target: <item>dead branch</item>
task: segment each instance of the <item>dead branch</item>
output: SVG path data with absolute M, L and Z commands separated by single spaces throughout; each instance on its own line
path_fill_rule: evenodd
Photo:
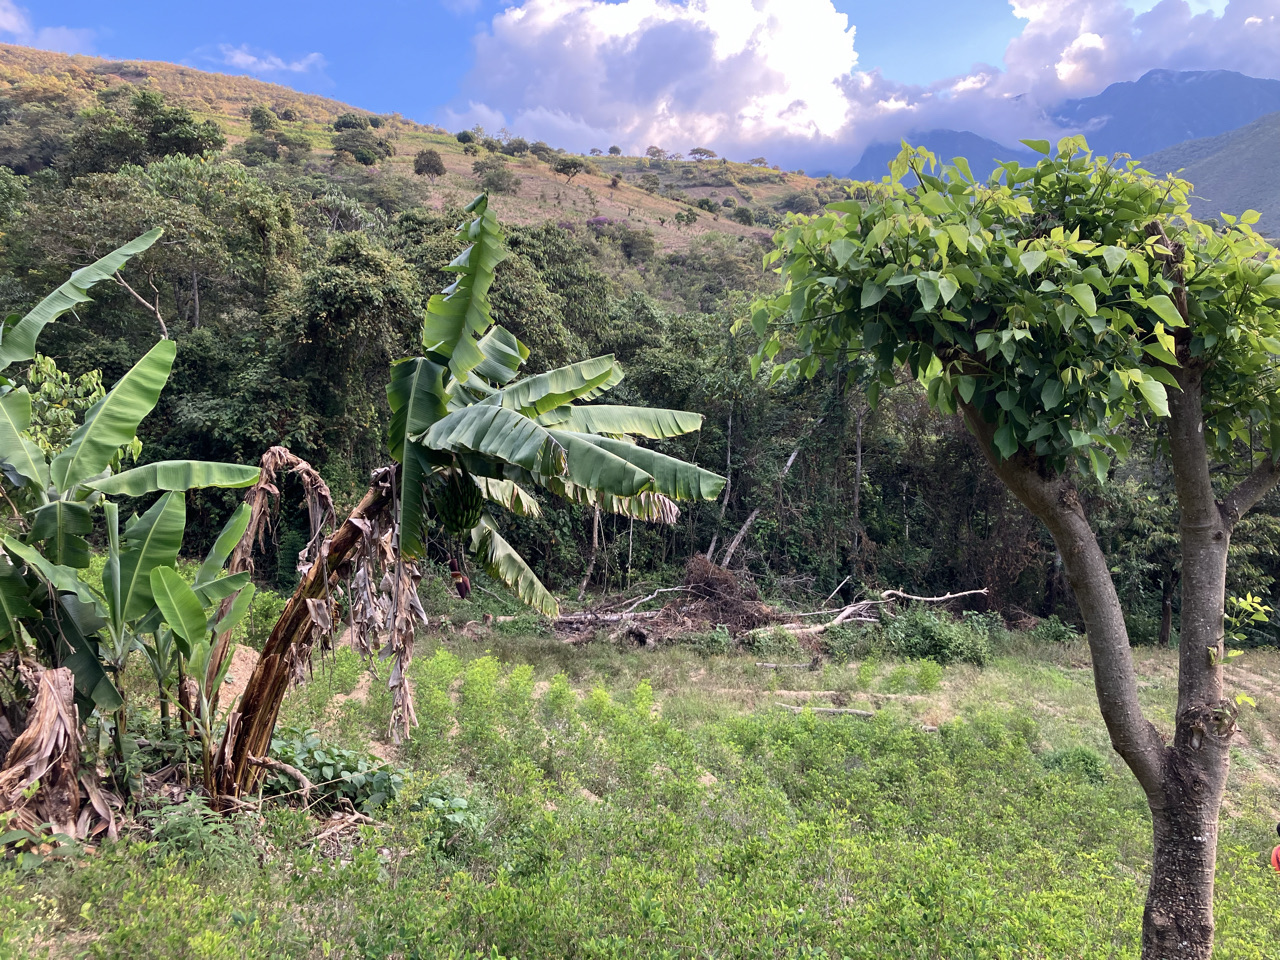
M 634 601 L 621 612 L 625 613 L 631 613 L 637 607 L 646 602 L 656 599 L 660 594 L 672 592 L 690 592 L 689 587 L 680 586 L 675 587 L 659 588 L 647 596 Z
M 14 827 L 36 833 L 47 823 L 52 832 L 77 837 L 77 817 L 79 810 L 79 720 L 74 701 L 74 680 L 70 668 L 48 669 L 20 666 L 19 670 L 27 687 L 35 692 L 26 728 L 13 742 L 0 775 L 0 813 L 14 811 Z M 36 789 L 32 797 L 25 796 L 34 783 Z
M 266 757 L 249 757 L 248 762 L 253 766 L 285 774 L 294 780 L 299 786 L 304 805 L 310 805 L 310 796 L 315 787 L 308 778 L 294 766 Z
M 801 669 L 818 670 L 821 665 L 821 656 L 816 656 L 811 660 L 804 663 L 790 664 L 786 664 L 763 662 L 756 662 L 755 666 L 759 668 L 768 669 Z
M 773 705 L 790 711 L 799 714 L 807 710 L 815 714 L 834 715 L 849 715 L 866 719 L 873 718 L 877 715 L 877 711 L 871 711 L 849 708 L 798 706 L 775 702 Z M 921 724 L 920 728 L 923 732 L 938 733 L 938 726 Z
M 161 331 L 162 339 L 168 339 L 168 330 L 160 310 L 158 290 L 154 304 L 149 302 L 132 288 L 123 278 L 121 274 L 117 271 L 114 278 L 118 284 L 122 287 L 156 318 Z
M 882 592 L 881 596 L 887 600 L 900 600 L 930 603 L 941 603 L 967 596 L 978 595 L 987 596 L 989 592 L 987 587 L 973 590 L 951 593 L 938 597 L 924 597 L 907 594 L 896 590 L 887 590 Z

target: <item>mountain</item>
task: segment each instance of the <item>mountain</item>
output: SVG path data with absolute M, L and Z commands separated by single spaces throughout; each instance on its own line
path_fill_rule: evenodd
M 907 134 L 905 138 L 913 145 L 926 147 L 945 163 L 958 156 L 968 159 L 975 175 L 983 179 L 999 161 L 1017 160 L 1022 163 L 1034 162 L 1035 155 L 1023 146 L 1007 147 L 997 142 L 966 131 L 941 129 Z M 888 165 L 901 149 L 900 142 L 877 142 L 868 146 L 859 161 L 847 174 L 851 179 L 878 181 L 888 174 Z
M 1215 218 L 1222 212 L 1237 216 L 1247 209 L 1255 209 L 1263 215 L 1257 229 L 1270 236 L 1280 236 L 1280 112 L 1274 112 L 1239 128 L 1218 136 L 1187 141 L 1143 158 L 1143 167 L 1158 175 L 1177 173 L 1196 187 L 1191 204 L 1193 214 L 1201 219 Z
M 1186 71 L 1152 70 L 1136 81 L 1114 83 L 1094 97 L 1067 101 L 1049 113 L 1055 122 L 1069 128 L 1082 129 L 1095 153 L 1108 154 L 1122 152 L 1141 158 L 1186 141 L 1218 136 L 1248 124 L 1262 116 L 1280 110 L 1280 80 L 1260 79 L 1229 71 Z

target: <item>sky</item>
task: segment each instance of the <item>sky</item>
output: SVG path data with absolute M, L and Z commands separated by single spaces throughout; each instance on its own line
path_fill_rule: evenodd
M 740 160 L 763 153 L 787 166 L 800 161 L 846 165 L 870 142 L 941 127 L 967 129 L 1006 143 L 1052 132 L 1045 111 L 1066 98 L 1095 95 L 1111 82 L 1136 79 L 1150 69 L 1234 69 L 1253 76 L 1280 78 L 1280 0 L 736 0 L 364 0 L 356 5 L 346 0 L 226 0 L 214 5 L 137 0 L 106 6 L 99 0 L 0 0 L 0 40 L 67 52 L 175 62 L 207 70 L 255 76 L 366 108 L 458 129 L 478 123 L 573 149 L 619 145 L 632 154 L 653 143 L 674 151 L 703 145 Z

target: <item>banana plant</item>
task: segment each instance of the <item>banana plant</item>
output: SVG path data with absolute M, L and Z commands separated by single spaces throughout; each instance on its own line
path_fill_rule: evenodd
M 520 514 L 536 510 L 536 502 L 523 485 L 539 486 L 559 496 L 637 518 L 672 522 L 678 511 L 675 502 L 715 499 L 725 485 L 722 477 L 642 445 L 639 441 L 668 439 L 701 429 L 702 415 L 681 411 L 592 403 L 623 380 L 623 371 L 612 355 L 596 357 L 533 376 L 517 377 L 530 350 L 492 318 L 488 294 L 496 269 L 507 255 L 503 233 L 483 194 L 465 208 L 470 217 L 457 230 L 473 242 L 445 269 L 458 275 L 454 283 L 430 299 L 422 330 L 423 355 L 394 363 L 387 392 L 393 413 L 389 441 L 390 454 L 401 464 L 399 494 L 401 554 L 412 559 L 421 555 L 434 498 L 437 515 L 458 513 L 440 500 L 456 487 L 445 480 L 459 474 L 476 484 L 485 500 Z M 491 512 L 481 511 L 468 528 L 471 548 L 489 574 L 510 587 L 521 600 L 551 617 L 558 613 L 558 602 L 501 534 Z
M 38 333 L 76 306 L 89 301 L 89 288 L 115 275 L 129 258 L 149 248 L 161 234 L 155 229 L 81 270 L 23 317 L 9 316 L 0 330 L 0 460 L 5 496 L 18 513 L 16 533 L 4 538 L 0 572 L 0 650 L 34 641 L 45 660 L 72 668 L 81 710 L 119 711 L 122 700 L 108 673 L 121 670 L 156 608 L 149 574 L 155 567 L 175 563 L 185 527 L 185 490 L 206 487 L 246 487 L 257 480 L 257 467 L 194 461 L 164 461 L 120 470 L 123 450 L 135 445 L 138 426 L 154 408 L 169 377 L 177 346 L 166 338 L 153 347 L 88 411 L 66 446 L 49 460 L 30 436 L 31 398 L 25 387 L 17 386 L 4 372 L 10 365 L 34 358 Z M 88 542 L 99 506 L 106 525 L 108 554 L 101 592 L 91 585 L 85 573 L 90 561 Z M 162 492 L 151 508 L 129 520 L 120 536 L 119 511 L 111 496 L 139 497 Z
M 191 585 L 170 565 L 156 566 L 150 571 L 149 578 L 161 622 L 155 629 L 155 649 L 175 658 L 179 673 L 191 677 L 195 690 L 194 702 L 187 719 L 194 725 L 201 744 L 202 767 L 207 785 L 213 785 L 212 766 L 216 719 L 211 708 L 214 693 L 222 684 L 230 665 L 230 658 L 224 660 L 212 677 L 207 674 L 215 635 L 234 628 L 248 612 L 256 588 L 247 581 L 248 573 L 202 580 L 201 572 L 220 571 L 239 535 L 220 556 L 217 543 Z M 248 522 L 248 507 L 241 507 L 219 539 L 220 544 L 237 524 L 241 535 Z M 231 588 L 240 590 L 228 611 L 219 617 L 219 602 Z

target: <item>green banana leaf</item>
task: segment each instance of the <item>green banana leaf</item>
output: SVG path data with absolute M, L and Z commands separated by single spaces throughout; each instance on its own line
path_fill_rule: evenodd
M 184 460 L 159 461 L 123 471 L 110 477 L 85 481 L 85 486 L 109 495 L 139 496 L 156 491 L 182 491 L 205 487 L 241 488 L 250 486 L 256 482 L 261 468 L 224 463 Z
M 478 350 L 486 357 L 474 370 L 473 374 L 499 385 L 504 385 L 514 379 L 521 365 L 528 359 L 529 349 L 511 333 L 500 325 L 494 325 L 477 343 Z
M 225 615 L 213 625 L 213 631 L 216 636 L 233 629 L 241 622 L 248 612 L 255 594 L 256 587 L 251 583 L 246 585 L 236 597 Z
M 516 410 L 530 417 L 541 415 L 589 394 L 615 379 L 616 365 L 612 354 L 579 362 L 523 379 L 502 389 L 480 401 L 481 404 L 493 404 Z
M 176 353 L 176 346 L 172 340 L 161 340 L 88 412 L 83 424 L 75 431 L 69 444 L 51 463 L 52 481 L 60 493 L 65 493 L 77 484 L 101 473 L 105 470 L 120 447 L 134 438 L 139 424 L 153 409 L 168 378 Z
M 251 507 L 246 503 L 242 503 L 227 521 L 205 559 L 197 571 L 192 587 L 198 591 L 204 586 L 212 583 L 219 578 L 229 558 L 242 538 L 251 518 Z
M 101 616 L 106 612 L 101 601 L 84 581 L 76 569 L 51 563 L 33 546 L 24 544 L 12 537 L 5 537 L 3 541 L 4 549 L 14 560 L 26 564 L 39 578 L 59 592 L 73 594 L 83 603 L 94 607 L 96 615 Z
M 487 359 L 473 338 L 481 336 L 492 324 L 488 295 L 496 266 L 507 257 L 503 234 L 495 216 L 488 208 L 488 197 L 482 194 L 468 205 L 466 212 L 475 215 L 473 219 L 461 225 L 458 231 L 473 242 L 445 270 L 460 275 L 444 292 L 430 297 L 422 331 L 422 342 L 425 349 L 449 358 L 449 366 L 456 380 L 465 381 L 468 374 Z
M 10 364 L 34 359 L 36 341 L 43 328 L 77 306 L 91 301 L 87 291 L 99 282 L 109 279 L 132 257 L 148 249 L 162 234 L 162 230 L 157 227 L 95 262 L 74 272 L 70 278 L 12 326 L 6 323 L 0 342 L 0 370 L 7 368 Z
M 158 566 L 174 566 L 181 546 L 185 524 L 185 500 L 181 492 L 165 493 L 146 513 L 126 524 L 123 544 L 119 552 L 119 606 L 112 609 L 119 623 L 144 616 L 155 602 L 151 589 L 150 572 Z M 108 588 L 108 603 L 112 603 L 112 592 Z
M 43 543 L 43 554 L 52 564 L 75 568 L 87 568 L 90 563 L 89 547 L 84 537 L 92 532 L 92 520 L 88 503 L 56 500 L 33 511 L 31 528 L 27 538 L 30 544 Z
M 714 500 L 723 489 L 725 481 L 723 477 L 678 459 L 623 440 L 552 429 L 549 433 L 569 450 L 572 464 L 574 444 L 587 444 L 626 462 L 653 479 L 652 490 L 674 500 Z M 620 491 L 601 483 L 585 483 L 570 470 L 570 477 L 574 482 L 602 492 L 630 496 L 642 491 Z
M 0 562 L 0 637 L 21 637 L 20 623 L 40 619 L 41 614 L 30 604 L 31 586 L 16 567 L 6 559 Z
M 617 436 L 639 436 L 652 439 L 665 439 L 700 430 L 703 418 L 701 414 L 675 410 L 618 405 L 593 405 L 589 406 L 564 406 L 538 418 L 542 425 L 581 433 Z
M 183 654 L 188 654 L 191 644 L 207 638 L 208 630 L 207 618 L 203 605 L 195 593 L 182 577 L 173 568 L 166 566 L 156 566 L 150 571 L 149 580 L 155 603 L 163 615 L 164 620 L 178 638 L 184 641 L 187 648 Z
M 0 460 L 11 467 L 13 472 L 43 489 L 49 485 L 49 469 L 44 454 L 30 437 L 31 399 L 26 387 L 11 391 L 0 398 Z
M 430 359 L 418 357 L 393 364 L 387 394 L 392 413 L 388 444 L 392 456 L 402 464 L 400 483 L 400 549 L 406 556 L 416 557 L 422 554 L 425 524 L 424 483 L 432 468 L 432 453 L 418 444 L 410 442 L 409 438 L 422 433 L 448 414 L 443 400 L 445 368 Z
M 473 550 L 488 574 L 511 589 L 521 601 L 552 619 L 559 615 L 558 601 L 544 586 L 522 558 L 498 532 L 490 516 L 483 513 L 480 522 L 471 532 Z
M 513 481 L 472 475 L 472 478 L 480 488 L 485 499 L 498 503 L 517 516 L 535 518 L 541 516 L 541 509 L 535 498 Z

